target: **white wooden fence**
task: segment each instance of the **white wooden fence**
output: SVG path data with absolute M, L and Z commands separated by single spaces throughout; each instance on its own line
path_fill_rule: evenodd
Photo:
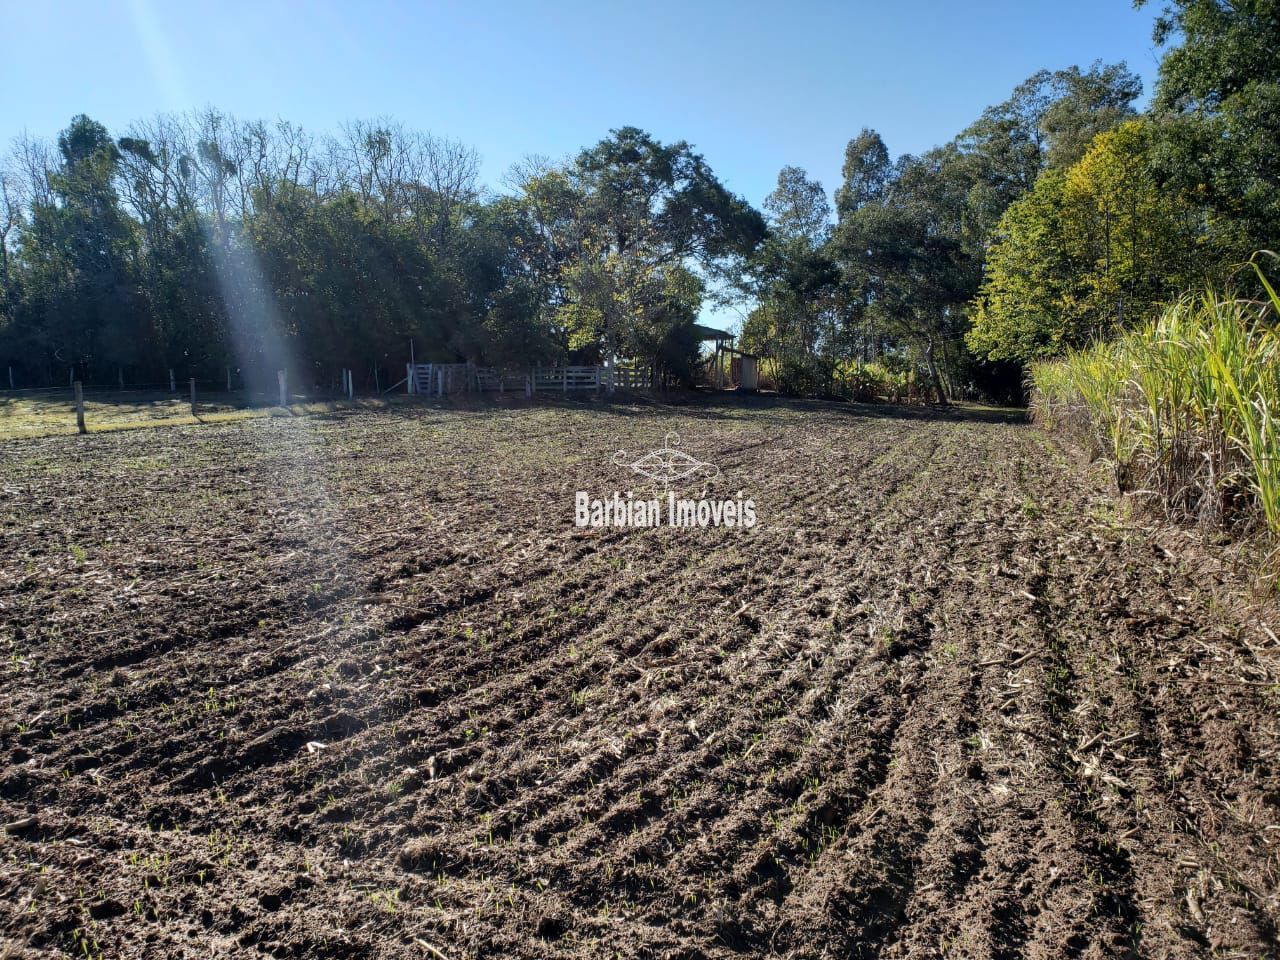
M 647 390 L 652 388 L 652 368 L 638 366 L 624 365 L 618 365 L 612 369 L 613 384 L 615 388 L 635 390 Z
M 492 367 L 479 367 L 468 363 L 440 364 L 406 364 L 406 387 L 409 394 L 436 396 L 474 392 L 522 392 L 527 396 L 543 393 L 566 393 L 583 391 L 646 390 L 652 388 L 652 371 L 646 367 L 619 365 L 612 368 L 600 365 L 535 366 L 527 372 L 504 370 Z
M 534 367 L 531 375 L 533 392 L 557 392 L 566 393 L 570 391 L 589 390 L 597 391 L 606 385 L 603 366 L 580 366 Z
M 443 395 L 459 392 L 469 392 L 472 387 L 472 367 L 468 364 L 427 364 L 406 364 L 407 373 L 406 384 L 408 393 L 422 395 Z

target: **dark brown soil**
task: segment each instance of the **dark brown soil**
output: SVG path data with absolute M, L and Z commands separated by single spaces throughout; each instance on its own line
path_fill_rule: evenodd
M 972 411 L 944 416 L 820 404 L 738 407 L 549 406 L 369 413 L 6 442 L 0 458 L 0 955 L 98 957 L 973 957 L 1276 957 L 1280 852 L 1280 655 L 1267 608 L 1251 607 L 1190 539 L 1130 522 L 1104 486 L 1032 427 Z M 669 430 L 721 476 L 682 486 L 682 494 L 753 497 L 761 521 L 753 529 L 574 529 L 573 491 L 641 490 L 612 457 L 656 448 Z

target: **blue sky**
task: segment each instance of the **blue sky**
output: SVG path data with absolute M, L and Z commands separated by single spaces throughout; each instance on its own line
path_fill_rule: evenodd
M 1123 59 L 1151 86 L 1157 55 L 1149 36 L 1154 7 L 1135 11 L 1126 0 L 883 3 L 629 2 L 314 3 L 0 0 L 0 143 L 22 132 L 51 137 L 77 112 L 86 112 L 118 134 L 128 121 L 165 111 L 212 105 L 242 117 L 287 118 L 315 131 L 333 130 L 342 120 L 382 115 L 467 142 L 482 153 L 484 179 L 495 187 L 510 164 L 529 152 L 564 157 L 621 125 L 636 124 L 664 140 L 688 139 L 732 188 L 759 205 L 783 164 L 799 164 L 834 191 L 844 144 L 864 125 L 880 130 L 893 153 L 917 152 L 947 139 L 1036 69 Z

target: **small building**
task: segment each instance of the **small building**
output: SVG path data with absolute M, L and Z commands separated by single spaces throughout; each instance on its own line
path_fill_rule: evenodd
M 731 333 L 699 324 L 694 324 L 694 331 L 701 342 L 714 342 L 713 356 L 709 361 L 709 384 L 717 389 L 737 389 L 747 391 L 758 390 L 758 357 L 736 349 L 733 345 L 736 336 Z M 729 362 L 726 370 L 726 358 Z

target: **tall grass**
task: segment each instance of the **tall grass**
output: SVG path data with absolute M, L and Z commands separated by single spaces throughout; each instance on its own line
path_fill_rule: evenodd
M 1097 344 L 1061 359 L 1032 366 L 1033 415 L 1045 424 L 1073 432 L 1113 465 L 1119 486 L 1153 498 L 1172 514 L 1247 532 L 1260 527 L 1280 543 L 1280 341 L 1276 326 L 1280 300 L 1263 276 L 1269 302 L 1241 300 L 1209 292 L 1180 299 L 1151 322 L 1111 342 Z

